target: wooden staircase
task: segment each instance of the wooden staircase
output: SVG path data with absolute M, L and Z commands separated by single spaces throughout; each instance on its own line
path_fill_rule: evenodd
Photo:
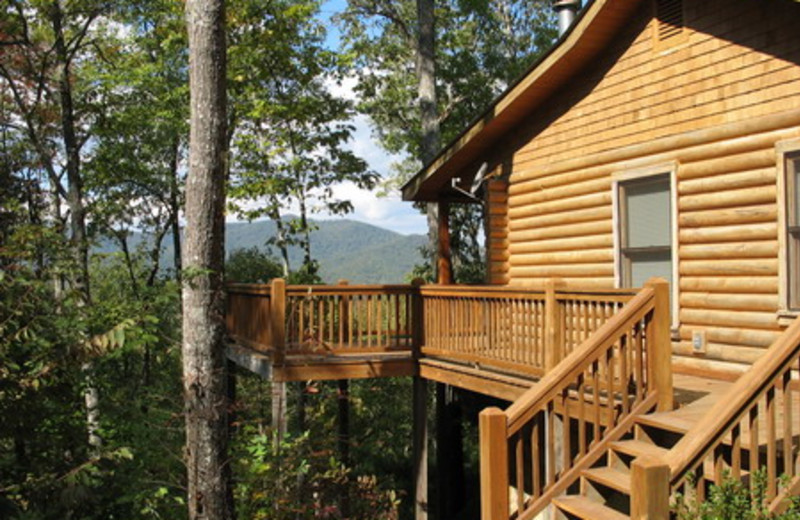
M 629 518 L 631 505 L 632 473 L 633 461 L 642 457 L 664 459 L 672 448 L 692 426 L 680 409 L 673 412 L 658 412 L 635 417 L 632 430 L 621 440 L 611 443 L 605 455 L 591 468 L 582 471 L 577 485 L 566 494 L 553 499 L 552 504 L 564 517 L 571 519 L 597 519 L 620 520 Z

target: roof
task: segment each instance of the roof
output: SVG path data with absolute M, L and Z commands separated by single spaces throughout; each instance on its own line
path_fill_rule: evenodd
M 563 86 L 603 51 L 643 0 L 594 0 L 583 11 L 570 28 L 545 55 L 540 58 L 517 82 L 500 95 L 486 111 L 476 119 L 429 164 L 402 186 L 403 200 L 426 201 L 435 201 L 446 196 L 445 192 L 453 191 L 450 187 L 451 179 L 460 175 L 464 169 L 473 164 L 501 138 Z M 476 165 L 469 175 L 474 176 L 478 169 Z M 470 183 L 472 179 L 461 178 L 462 182 Z

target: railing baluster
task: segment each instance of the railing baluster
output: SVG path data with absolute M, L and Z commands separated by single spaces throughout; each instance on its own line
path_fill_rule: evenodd
M 742 462 L 741 430 L 740 423 L 738 423 L 731 429 L 731 477 L 737 480 L 741 478 Z
M 767 496 L 770 500 L 775 497 L 777 490 L 777 443 L 776 420 L 776 406 L 775 402 L 776 396 L 775 387 L 773 386 L 766 392 L 766 414 L 767 430 L 766 434 L 767 448 Z
M 787 368 L 781 378 L 782 413 L 783 429 L 783 473 L 789 477 L 794 475 L 793 437 L 792 404 L 791 375 L 791 368 Z
M 524 503 L 525 493 L 524 484 L 525 480 L 524 473 L 524 456 L 523 431 L 514 436 L 515 452 L 516 477 L 517 503 L 517 511 L 521 511 L 524 510 Z
M 563 409 L 562 416 L 562 447 L 563 463 L 562 474 L 566 472 L 572 466 L 571 449 L 571 441 L 570 436 L 571 432 L 570 425 L 569 400 L 569 387 L 566 387 L 562 392 L 561 400 Z
M 578 449 L 579 455 L 583 455 L 587 453 L 586 432 L 585 403 L 585 372 L 581 372 L 578 376 L 577 390 L 578 410 Z
M 758 454 L 759 450 L 758 419 L 758 406 L 757 404 L 749 411 L 749 420 L 748 424 L 749 432 L 749 466 L 748 468 L 752 475 L 759 466 Z M 750 482 L 751 490 L 756 482 L 751 477 Z
M 533 418 L 531 431 L 532 459 L 532 494 L 534 498 L 538 498 L 541 494 L 542 490 L 541 473 L 541 466 L 542 458 L 541 443 L 540 436 L 542 435 L 541 422 L 542 414 L 540 413 Z

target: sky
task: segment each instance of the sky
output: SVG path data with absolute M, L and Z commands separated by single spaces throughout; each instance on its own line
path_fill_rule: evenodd
M 364 222 L 403 234 L 425 234 L 427 230 L 425 217 L 408 202 L 401 201 L 399 191 L 379 197 L 376 192 L 360 189 L 351 183 L 345 183 L 334 187 L 334 195 L 339 198 L 350 200 L 354 208 L 353 212 L 341 217 L 335 217 L 322 213 L 314 214 L 312 218 L 320 220 L 345 218 Z M 347 144 L 357 155 L 366 161 L 371 169 L 383 177 L 389 173 L 392 162 L 400 160 L 400 157 L 390 155 L 381 149 L 373 137 L 369 119 L 360 114 L 351 121 L 355 129 L 352 140 Z M 320 15 L 328 30 L 327 44 L 334 49 L 339 43 L 339 32 L 330 18 L 345 7 L 345 0 L 329 0 L 322 5 Z M 331 84 L 330 89 L 344 98 L 356 99 L 353 89 L 357 81 L 353 78 L 345 81 L 340 85 Z

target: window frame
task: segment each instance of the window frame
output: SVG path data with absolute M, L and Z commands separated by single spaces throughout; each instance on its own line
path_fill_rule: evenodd
M 671 161 L 641 168 L 623 171 L 612 174 L 612 195 L 613 237 L 614 271 L 615 284 L 617 288 L 623 288 L 628 286 L 626 278 L 631 269 L 625 269 L 625 261 L 623 250 L 625 232 L 623 191 L 626 184 L 637 182 L 642 182 L 659 177 L 669 177 L 670 232 L 670 241 L 669 248 L 671 252 L 670 258 L 672 275 L 672 282 L 670 290 L 671 310 L 671 327 L 674 335 L 677 331 L 680 323 L 679 316 L 679 288 L 680 282 L 679 275 L 678 234 L 679 230 L 678 219 L 677 171 L 679 166 L 677 161 Z M 634 251 L 639 248 L 630 248 Z
M 777 168 L 779 247 L 779 313 L 779 317 L 793 318 L 800 315 L 800 214 L 800 200 L 795 200 L 792 195 L 797 193 L 798 184 L 800 173 L 800 139 L 787 140 L 776 144 Z

